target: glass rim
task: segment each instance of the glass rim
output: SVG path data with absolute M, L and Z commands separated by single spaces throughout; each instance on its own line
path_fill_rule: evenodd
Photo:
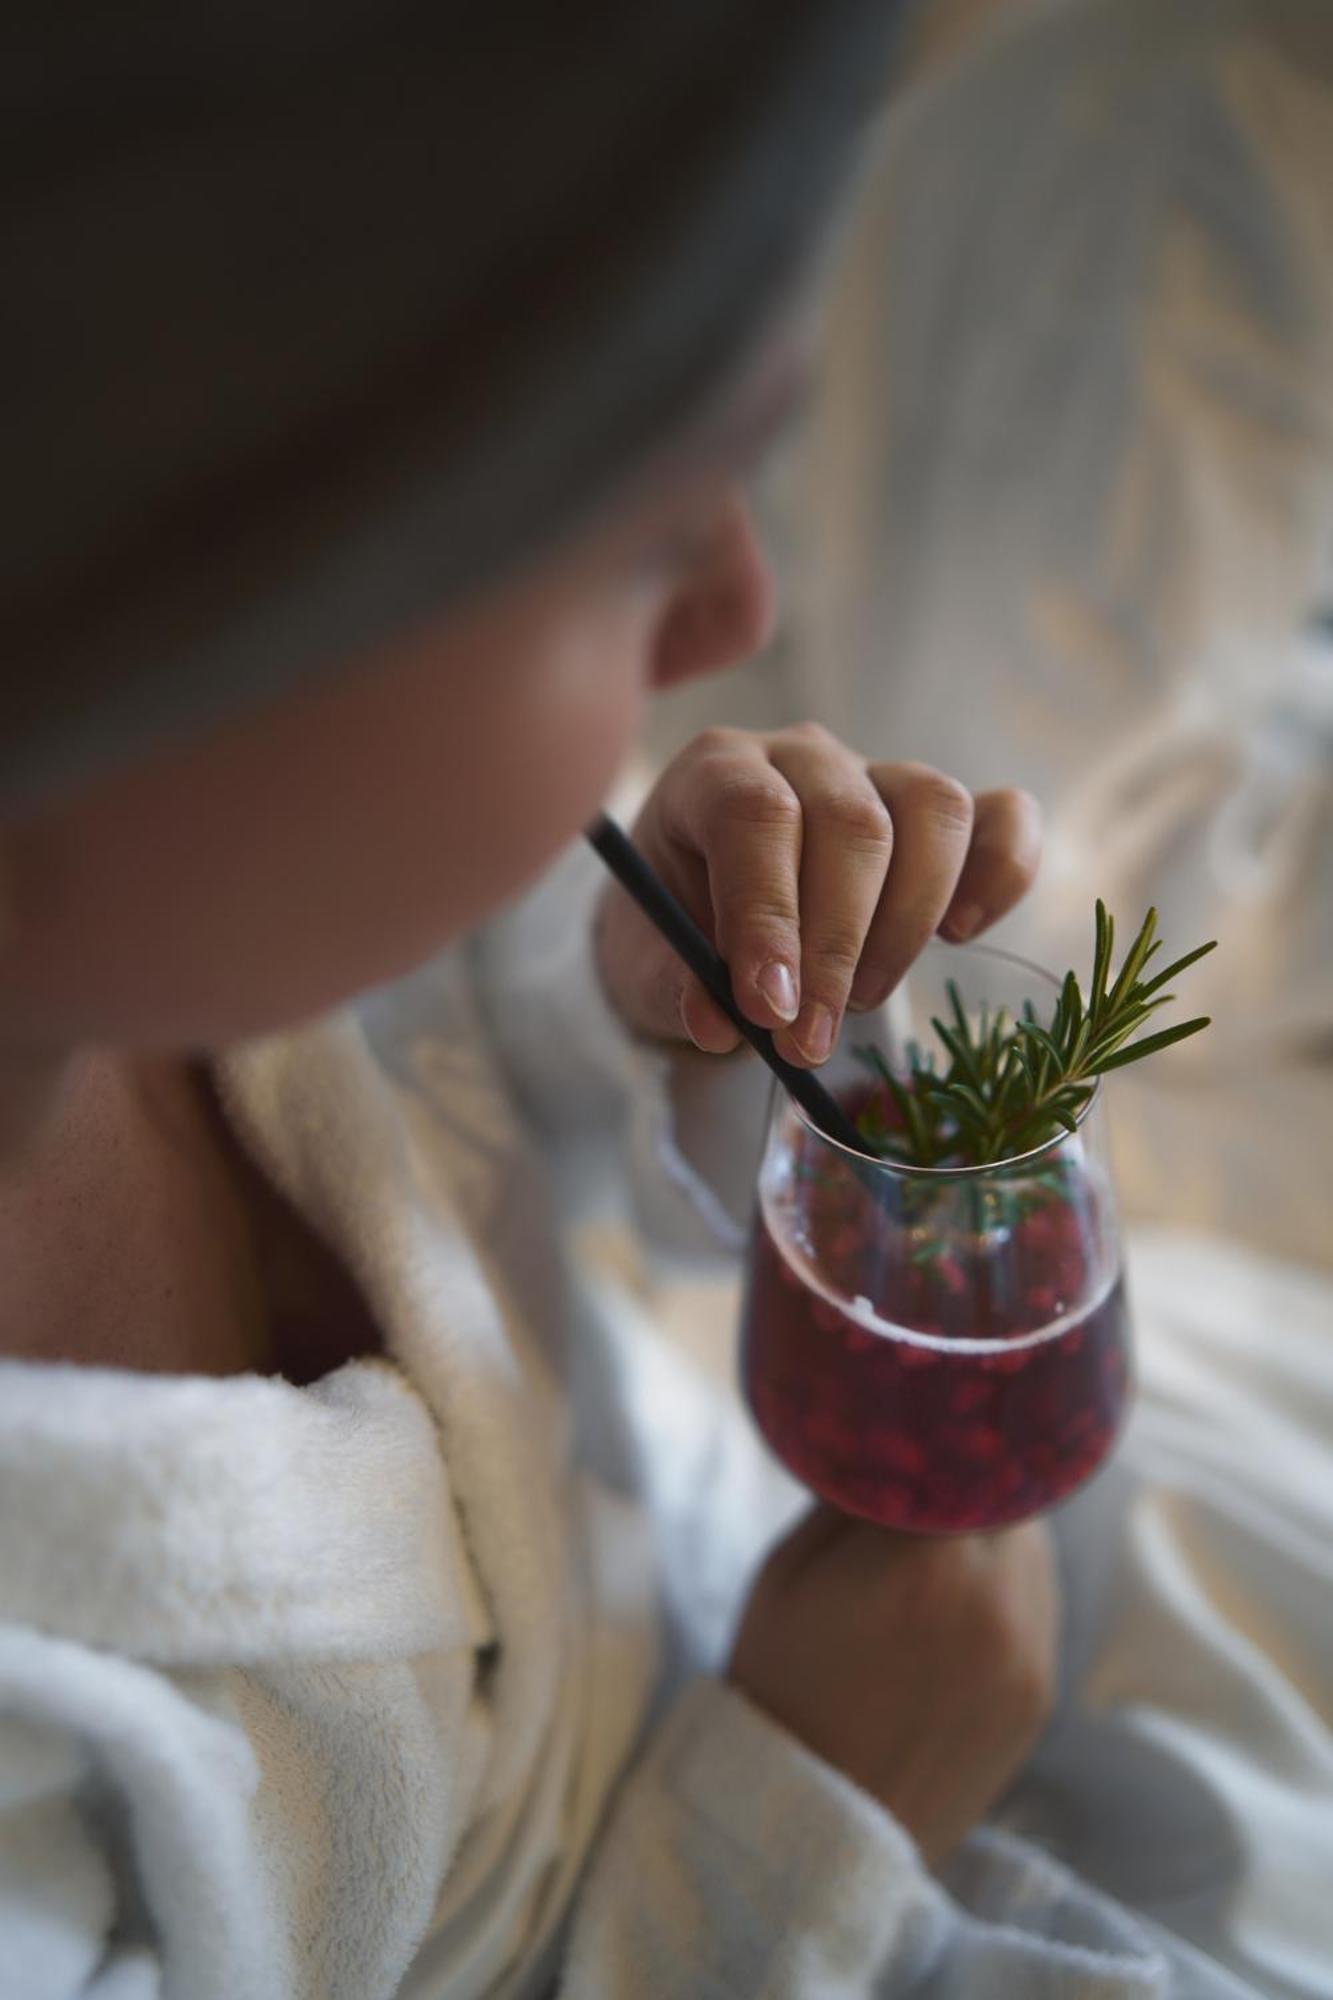
M 1089 1098 L 1074 1118 L 1074 1133 L 1064 1128 L 1024 1153 L 993 1162 L 960 1166 L 924 1166 L 893 1160 L 850 1147 L 821 1129 L 775 1076 L 773 1083 L 774 1092 L 780 1090 L 797 1118 L 828 1150 L 892 1176 L 934 1182 L 955 1182 L 975 1179 L 1021 1168 L 1053 1152 L 1075 1137 L 1101 1102 L 1103 1078 L 1097 1075 Z M 1059 991 L 1064 982 L 1049 969 L 1025 957 L 996 946 L 984 944 L 950 944 L 943 940 L 930 940 L 927 951 L 934 945 L 951 953 L 997 960 L 1023 969 Z

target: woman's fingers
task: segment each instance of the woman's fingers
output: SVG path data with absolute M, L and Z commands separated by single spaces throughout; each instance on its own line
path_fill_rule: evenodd
M 769 760 L 763 739 L 744 732 L 720 729 L 704 732 L 681 761 L 678 779 L 662 802 L 667 836 L 704 862 L 715 942 L 729 969 L 735 998 L 747 1018 L 774 1030 L 795 1019 L 800 1005 L 801 951 L 800 863 L 805 829 L 801 802 L 784 776 Z
M 869 777 L 888 810 L 895 831 L 892 861 L 870 926 L 851 994 L 852 1005 L 860 1010 L 879 1004 L 902 978 L 951 907 L 966 864 L 973 832 L 974 802 L 964 785 L 925 765 L 910 763 L 870 765 Z
M 742 1037 L 733 1023 L 709 995 L 695 975 L 686 971 L 682 981 L 679 1002 L 680 1023 L 692 1042 L 705 1053 L 719 1055 L 729 1054 L 739 1046 Z
M 864 763 L 822 728 L 808 724 L 770 739 L 769 760 L 782 773 L 800 802 L 804 828 L 799 877 L 800 935 L 800 1013 L 792 1026 L 778 1034 L 779 1051 L 790 1060 L 820 1063 L 834 1045 L 869 927 L 877 908 L 894 844 L 894 829 L 887 807 L 871 781 Z
M 968 940 L 1004 915 L 1018 903 L 1034 882 L 1042 850 L 1042 815 L 1038 803 L 1030 794 L 1014 788 L 979 793 L 976 797 L 971 845 L 940 930 L 948 938 L 959 943 Z
M 895 853 L 852 990 L 852 1007 L 868 1008 L 879 1004 L 901 979 L 934 932 L 958 943 L 975 937 L 1013 908 L 1032 884 L 1040 860 L 1042 831 L 1040 807 L 1030 794 L 1014 789 L 992 790 L 970 798 L 961 784 L 927 767 L 913 764 L 871 766 L 871 776 L 888 806 L 895 823 Z
M 847 1005 L 863 1010 L 883 1001 L 935 933 L 961 942 L 1007 913 L 1031 884 L 1041 850 L 1040 812 L 1028 794 L 1005 789 L 972 796 L 957 780 L 915 763 L 867 764 L 822 728 L 805 725 L 763 736 L 726 728 L 704 732 L 666 771 L 635 828 L 647 855 L 712 936 L 730 971 L 736 1001 L 747 1018 L 771 1030 L 788 1061 L 817 1065 L 831 1052 Z M 602 956 L 603 974 L 622 1012 L 645 1032 L 669 1036 L 683 1029 L 702 1049 L 722 1054 L 736 1045 L 736 1031 L 694 978 L 642 921 L 616 906 Z
M 595 933 L 595 957 L 602 984 L 616 1011 L 638 1034 L 672 1043 L 684 1034 L 706 1053 L 723 1055 L 735 1049 L 741 1038 L 732 1023 L 715 1004 L 685 963 L 618 884 L 608 883 L 600 903 Z M 652 865 L 661 873 L 668 886 L 707 935 L 712 932 L 712 909 L 706 867 L 701 856 L 673 841 L 664 841 L 655 805 L 651 800 L 635 826 L 635 837 Z

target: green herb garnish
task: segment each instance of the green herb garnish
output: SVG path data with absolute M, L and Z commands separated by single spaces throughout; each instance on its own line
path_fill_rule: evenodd
M 983 1165 L 1019 1157 L 1067 1130 L 1073 1133 L 1101 1075 L 1163 1050 L 1210 1025 L 1207 1017 L 1195 1018 L 1132 1042 L 1128 1039 L 1175 996 L 1161 989 L 1214 948 L 1216 940 L 1201 945 L 1152 976 L 1144 976 L 1159 947 L 1156 909 L 1150 909 L 1113 982 L 1114 922 L 1099 899 L 1092 974 L 1086 998 L 1073 971 L 1067 973 L 1051 1019 L 1043 1025 L 1029 1000 L 1017 1021 L 983 1008 L 976 1022 L 970 1021 L 955 982 L 947 982 L 951 1018 L 931 1020 L 948 1065 L 938 1070 L 933 1054 L 908 1043 L 905 1075 L 895 1075 L 877 1048 L 859 1048 L 856 1053 L 874 1072 L 902 1122 L 890 1126 L 883 1094 L 876 1093 L 857 1118 L 858 1129 L 869 1151 L 900 1162 L 928 1167 Z

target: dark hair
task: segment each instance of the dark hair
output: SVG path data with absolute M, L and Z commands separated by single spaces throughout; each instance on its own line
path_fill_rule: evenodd
M 172 10 L 87 3 L 36 22 L 3 87 L 11 199 L 4 209 L 7 518 L 0 549 L 0 795 L 14 797 L 278 691 L 503 568 L 588 506 L 714 383 L 812 243 L 885 75 L 894 0 L 622 0 L 512 5 L 373 0 L 241 0 Z

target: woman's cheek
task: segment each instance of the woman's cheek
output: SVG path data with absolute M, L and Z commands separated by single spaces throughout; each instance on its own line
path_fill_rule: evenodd
M 445 631 L 396 650 L 372 670 L 115 777 L 32 828 L 14 850 L 23 857 L 28 921 L 0 962 L 0 1034 L 147 1048 L 212 1047 L 293 1023 L 411 970 L 529 884 L 580 829 L 608 791 L 641 723 L 644 702 L 640 620 L 602 615 L 542 620 L 459 648 Z

